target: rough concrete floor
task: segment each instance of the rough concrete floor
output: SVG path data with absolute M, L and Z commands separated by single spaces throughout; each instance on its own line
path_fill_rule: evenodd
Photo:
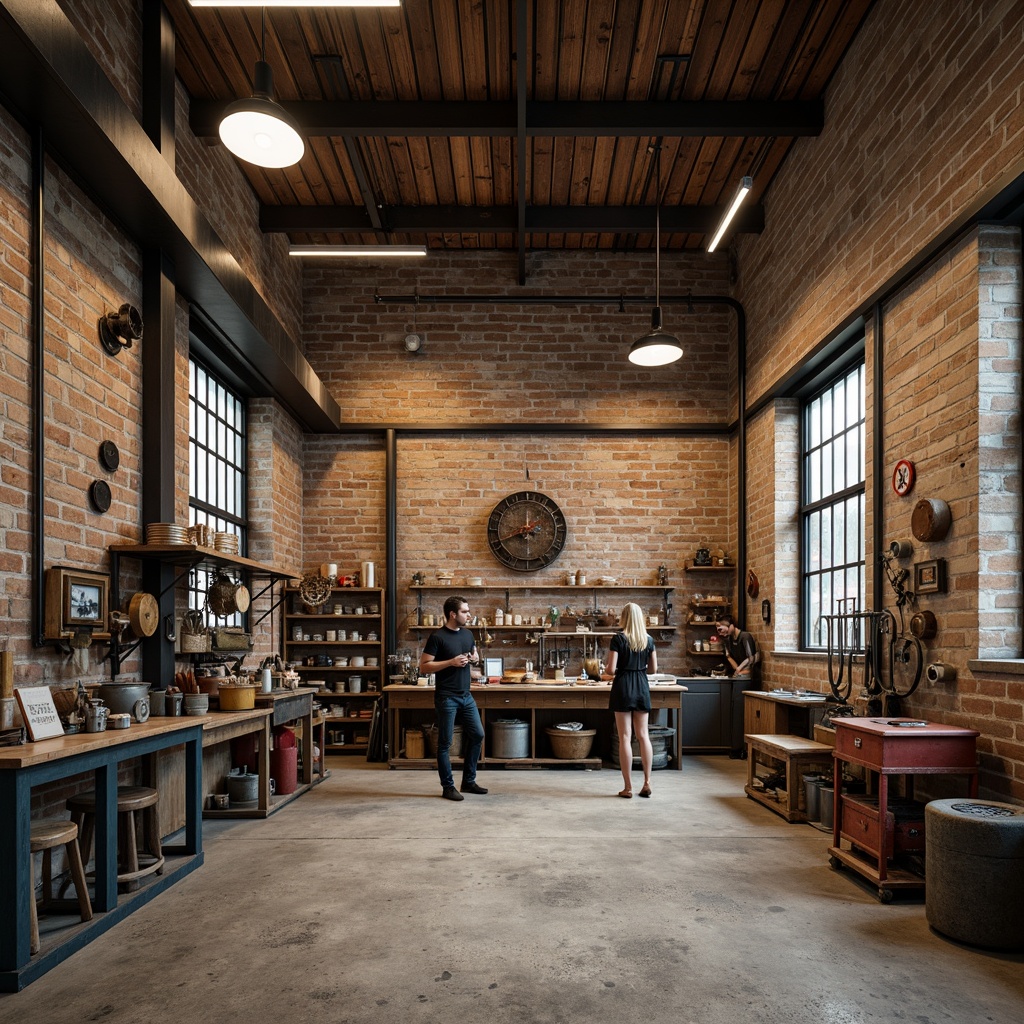
M 206 823 L 206 865 L 19 994 L 0 996 L 0 1022 L 135 1021 L 321 1021 L 339 1024 L 560 1022 L 704 1024 L 914 1022 L 1014 1022 L 1024 1019 L 1024 958 L 962 948 L 928 929 L 923 900 L 915 896 L 884 906 L 849 876 L 828 868 L 829 837 L 807 825 L 791 825 L 743 795 L 745 764 L 722 757 L 689 757 L 682 771 L 655 772 L 653 799 L 618 799 L 618 771 L 489 771 L 479 776 L 492 793 L 457 804 L 441 800 L 434 773 L 398 771 L 335 757 L 328 780 L 266 821 Z

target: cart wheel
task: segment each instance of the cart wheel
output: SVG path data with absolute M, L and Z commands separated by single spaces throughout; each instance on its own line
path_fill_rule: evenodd
M 834 856 L 830 856 L 829 860 L 829 864 L 830 868 L 837 871 L 842 870 L 843 866 L 842 861 L 838 858 Z
M 894 893 L 893 891 L 886 888 L 879 888 L 878 895 L 881 903 L 888 904 L 892 902 Z

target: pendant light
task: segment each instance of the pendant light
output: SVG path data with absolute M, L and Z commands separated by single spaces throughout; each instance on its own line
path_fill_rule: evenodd
M 660 305 L 660 204 L 661 192 L 660 169 L 660 145 L 656 149 L 656 221 L 655 242 L 656 264 L 656 289 L 655 306 L 652 311 L 651 331 L 634 342 L 630 349 L 628 357 L 631 362 L 637 365 L 650 367 L 667 365 L 681 358 L 683 351 L 680 341 L 674 336 L 664 331 L 662 325 L 662 313 Z
M 277 168 L 291 166 L 300 160 L 304 152 L 304 144 L 295 121 L 273 98 L 273 73 L 265 58 L 265 9 L 261 14 L 261 55 L 255 66 L 253 97 L 237 101 L 228 106 L 219 126 L 220 137 L 226 147 L 239 158 L 262 167 Z

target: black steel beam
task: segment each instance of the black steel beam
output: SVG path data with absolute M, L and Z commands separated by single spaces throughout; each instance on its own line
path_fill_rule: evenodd
M 822 101 L 713 101 L 703 102 L 625 101 L 607 102 L 589 101 L 525 102 L 526 136 L 609 137 L 639 137 L 653 135 L 668 137 L 797 137 L 820 135 L 825 120 Z M 284 106 L 308 136 L 416 136 L 516 137 L 519 127 L 518 101 L 479 102 L 475 101 L 432 102 L 428 101 L 283 101 Z M 190 126 L 198 137 L 215 137 L 223 111 L 231 100 L 193 100 L 190 107 Z
M 28 125 L 45 125 L 47 147 L 74 178 L 140 246 L 158 246 L 173 264 L 178 292 L 207 312 L 251 365 L 254 387 L 279 399 L 306 429 L 316 432 L 336 431 L 341 409 L 284 328 L 93 57 L 56 0 L 4 0 L 0 5 L 0 37 L 3 41 L 0 65 L 0 93 L 15 115 Z
M 399 206 L 387 208 L 385 213 L 390 229 L 397 233 L 471 233 L 492 232 L 565 233 L 654 232 L 656 207 L 621 206 L 617 207 L 526 207 L 521 225 L 519 205 L 512 207 L 428 206 L 417 207 Z M 360 232 L 373 230 L 363 207 L 321 206 L 262 206 L 260 213 L 260 226 L 264 232 Z M 722 207 L 681 206 L 661 209 L 662 232 L 704 234 L 713 230 L 724 212 Z M 734 231 L 758 234 L 764 228 L 764 209 L 759 203 L 743 207 L 736 219 Z

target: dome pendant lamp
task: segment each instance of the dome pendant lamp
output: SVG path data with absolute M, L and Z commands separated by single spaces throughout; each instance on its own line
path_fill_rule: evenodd
M 655 306 L 652 311 L 651 331 L 634 342 L 631 346 L 628 357 L 631 362 L 637 365 L 651 367 L 667 365 L 680 359 L 683 354 L 682 345 L 676 337 L 663 330 L 660 302 L 660 202 L 661 194 L 660 171 L 660 145 L 656 150 L 656 171 L 657 179 L 655 248 L 656 258 L 656 287 Z
M 219 126 L 219 135 L 225 146 L 238 158 L 262 167 L 279 168 L 291 166 L 300 160 L 304 152 L 304 143 L 295 121 L 273 98 L 273 77 L 271 68 L 265 60 L 265 12 L 262 13 L 262 29 L 261 56 L 255 67 L 253 97 L 236 101 L 228 105 Z

